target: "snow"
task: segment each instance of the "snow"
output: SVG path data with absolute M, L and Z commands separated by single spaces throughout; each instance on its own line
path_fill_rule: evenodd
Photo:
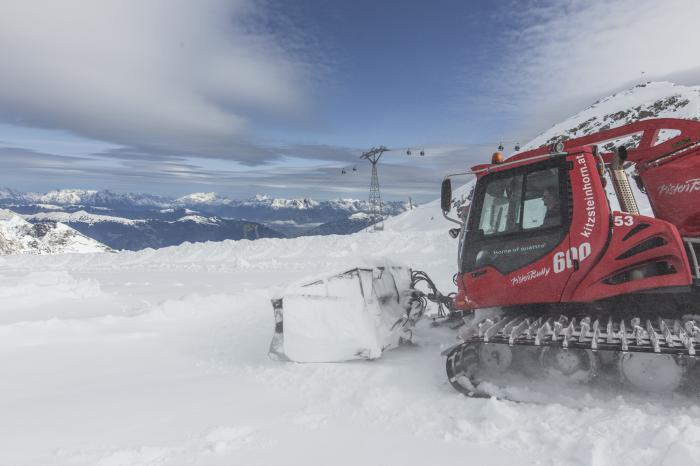
M 193 193 L 176 199 L 175 202 L 181 205 L 197 205 L 201 204 L 208 205 L 223 205 L 232 202 L 228 199 L 220 197 L 217 193 L 210 192 L 208 193 Z
M 37 222 L 49 221 L 66 223 L 77 222 L 92 224 L 104 222 L 110 222 L 119 223 L 127 225 L 133 225 L 137 223 L 144 223 L 146 220 L 133 220 L 121 217 L 112 216 L 88 213 L 88 212 L 82 210 L 71 213 L 65 212 L 49 212 L 33 214 L 24 216 L 28 221 Z
M 51 191 L 39 197 L 39 201 L 43 203 L 59 204 L 61 205 L 80 204 L 84 198 L 93 196 L 98 192 L 94 190 L 66 189 L 62 190 L 57 190 Z
M 0 255 L 9 254 L 44 254 L 67 253 L 88 253 L 110 251 L 108 247 L 95 240 L 81 234 L 75 230 L 61 223 L 32 225 L 20 216 L 11 211 L 4 209 L 0 209 Z
M 11 465 L 269 465 L 273 464 L 346 465 L 439 464 L 589 466 L 666 466 L 700 464 L 700 410 L 695 401 L 679 398 L 665 400 L 626 393 L 620 394 L 592 391 L 520 393 L 532 403 L 466 398 L 456 393 L 445 380 L 443 351 L 454 342 L 454 331 L 420 322 L 414 332 L 414 345 L 399 347 L 372 361 L 304 364 L 275 362 L 266 357 L 275 324 L 270 299 L 282 293 L 286 284 L 382 260 L 404 263 L 427 272 L 441 290 L 453 290 L 457 243 L 446 232 L 457 225 L 443 218 L 438 199 L 385 221 L 385 231 L 352 235 L 229 241 L 112 254 L 20 255 L 0 257 L 0 358 L 3 370 L 0 386 L 0 463 Z M 0 221 L 15 226 L 25 220 L 0 210 Z M 466 178 L 454 197 L 465 200 L 472 186 Z
M 137 193 L 119 194 L 105 190 L 99 191 L 95 190 L 73 189 L 66 189 L 54 190 L 44 193 L 20 192 L 5 188 L 0 189 L 0 199 L 6 198 L 14 200 L 22 204 L 43 204 L 63 206 L 72 205 L 89 205 L 93 206 L 101 204 L 106 204 L 111 205 L 115 203 L 136 206 L 160 207 L 166 204 L 167 200 L 158 196 Z
M 270 205 L 274 209 L 287 208 L 302 209 L 314 208 L 319 203 L 310 199 L 294 199 L 290 200 L 286 199 L 272 199 Z
M 428 203 L 418 206 L 413 209 L 393 217 L 387 218 L 384 222 L 384 229 L 398 234 L 399 233 L 409 230 L 418 232 L 422 230 L 437 235 L 447 234 L 447 230 L 460 226 L 455 223 L 445 220 L 441 211 L 440 200 L 439 198 Z M 475 181 L 473 176 L 466 177 L 457 177 L 452 179 L 453 187 L 453 191 L 452 198 L 460 202 L 460 204 L 469 204 L 467 197 L 473 189 Z M 453 209 L 449 217 L 455 218 L 455 212 Z M 455 251 L 452 251 L 450 256 L 454 256 Z M 371 230 L 371 226 L 367 230 Z
M 253 198 L 242 201 L 238 204 L 245 206 L 268 206 L 273 209 L 297 209 L 302 210 L 317 207 L 320 203 L 309 198 L 297 199 L 292 199 L 274 198 L 268 195 L 257 194 Z
M 574 399 L 560 396 L 547 405 L 463 398 L 447 384 L 441 352 L 454 341 L 453 331 L 420 323 L 413 338 L 417 344 L 386 352 L 380 360 L 324 364 L 297 364 L 272 361 L 266 356 L 274 325 L 270 300 L 287 283 L 352 267 L 359 262 L 391 258 L 428 271 L 442 290 L 450 290 L 457 243 L 445 233 L 453 224 L 443 219 L 435 202 L 386 221 L 384 232 L 339 236 L 230 241 L 110 254 L 11 256 L 0 259 L 0 358 L 3 362 L 3 382 L 0 386 L 2 463 L 27 465 L 336 464 L 436 464 L 467 460 L 470 464 L 631 465 L 697 464 L 700 460 L 700 408 L 684 402 L 656 402 L 641 398 L 593 393 Z
M 193 193 L 177 198 L 171 198 L 139 193 L 114 193 L 106 190 L 100 191 L 76 189 L 67 189 L 55 190 L 44 193 L 19 192 L 8 188 L 0 188 L 0 199 L 6 207 L 33 206 L 43 210 L 60 211 L 67 206 L 107 211 L 118 209 L 159 209 L 161 213 L 171 213 L 184 207 L 187 213 L 198 213 L 186 208 L 203 209 L 221 209 L 228 210 L 227 215 L 232 215 L 230 209 L 260 209 L 257 215 L 270 216 L 263 211 L 268 209 L 292 215 L 296 212 L 305 212 L 314 211 L 316 215 L 335 210 L 351 213 L 366 211 L 370 208 L 367 200 L 341 199 L 318 201 L 309 198 L 293 199 L 274 198 L 267 195 L 258 195 L 246 200 L 232 200 L 213 192 L 203 193 Z M 384 204 L 384 213 L 393 214 L 403 212 L 408 208 L 408 203 L 389 201 Z M 249 210 L 246 216 L 251 216 Z
M 523 146 L 523 150 L 529 150 L 552 142 L 553 138 L 563 135 L 568 139 L 584 136 L 601 130 L 613 128 L 641 119 L 656 118 L 667 118 L 700 119 L 700 86 L 684 86 L 668 82 L 649 82 L 604 98 L 577 114 L 553 126 L 530 142 Z M 667 138 L 669 134 L 663 134 L 661 138 Z
M 177 222 L 192 222 L 200 224 L 213 225 L 218 225 L 218 219 L 211 217 L 206 217 L 198 215 L 187 215 L 178 219 Z

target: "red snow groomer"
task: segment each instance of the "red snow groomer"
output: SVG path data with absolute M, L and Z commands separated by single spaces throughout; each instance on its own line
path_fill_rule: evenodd
M 470 396 L 493 395 L 489 388 L 513 377 L 553 376 L 574 382 L 595 384 L 603 380 L 629 384 L 644 391 L 696 391 L 700 383 L 700 364 L 696 364 L 700 330 L 696 321 L 700 308 L 700 122 L 674 119 L 652 119 L 513 155 L 503 161 L 474 167 L 470 172 L 446 176 L 442 188 L 442 209 L 447 219 L 461 224 L 455 307 L 467 316 L 459 335 L 460 343 L 446 351 L 448 379 L 454 388 Z M 474 174 L 477 179 L 468 216 L 459 220 L 448 216 L 452 206 L 451 176 Z M 631 173 L 639 191 L 647 195 L 654 217 L 641 215 L 627 173 Z M 616 194 L 608 197 L 605 184 L 608 176 Z

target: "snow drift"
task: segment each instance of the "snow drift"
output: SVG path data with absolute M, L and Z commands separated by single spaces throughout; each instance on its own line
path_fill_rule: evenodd
M 531 393 L 532 403 L 516 403 L 491 399 L 464 399 L 447 384 L 441 351 L 453 343 L 453 332 L 419 321 L 412 336 L 415 345 L 401 346 L 377 360 L 334 364 L 281 364 L 266 357 L 273 326 L 269 300 L 283 292 L 276 286 L 391 258 L 425 270 L 442 290 L 451 290 L 458 243 L 445 233 L 453 224 L 442 218 L 438 200 L 386 221 L 384 232 L 334 236 L 228 241 L 113 254 L 17 255 L 0 257 L 0 358 L 4 377 L 0 389 L 0 463 L 11 465 L 237 465 L 312 464 L 355 465 L 364 464 L 450 464 L 459 461 L 482 465 L 633 466 L 666 466 L 700 464 L 700 408 L 683 400 L 662 400 L 592 391 L 570 396 L 552 392 L 548 403 Z

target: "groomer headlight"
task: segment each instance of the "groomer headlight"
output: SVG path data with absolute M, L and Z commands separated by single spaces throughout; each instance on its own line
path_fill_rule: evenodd
M 555 154 L 563 152 L 565 147 L 564 143 L 561 141 L 558 142 L 550 146 L 550 152 Z

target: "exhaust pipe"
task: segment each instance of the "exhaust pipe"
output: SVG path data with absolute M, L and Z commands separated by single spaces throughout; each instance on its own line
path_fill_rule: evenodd
M 639 210 L 626 172 L 623 165 L 626 160 L 628 155 L 626 146 L 619 146 L 615 152 L 609 169 L 612 183 L 622 211 L 635 215 L 639 215 Z

